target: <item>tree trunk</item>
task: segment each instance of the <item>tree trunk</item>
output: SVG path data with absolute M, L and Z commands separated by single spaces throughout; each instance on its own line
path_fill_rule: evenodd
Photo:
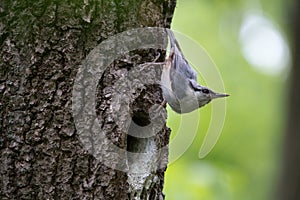
M 276 195 L 275 199 L 282 200 L 296 200 L 300 199 L 300 131 L 299 133 L 300 127 L 300 89 L 300 81 L 299 77 L 300 73 L 300 14 L 298 10 L 300 5 L 299 1 L 293 1 L 293 5 L 291 6 L 293 13 L 290 18 L 291 26 L 291 33 L 292 38 L 291 43 L 292 54 L 293 58 L 292 67 L 290 74 L 290 83 L 288 105 L 287 124 L 284 145 L 283 159 L 282 160 L 283 163 L 279 186 Z
M 150 84 L 135 92 L 130 93 L 129 97 L 133 97 L 125 107 L 130 108 L 128 112 L 122 112 L 124 106 L 119 103 L 113 104 L 113 93 L 116 89 L 115 84 L 139 64 L 153 61 L 160 51 L 159 62 L 164 59 L 164 50 L 147 49 L 128 52 L 109 66 L 98 79 L 96 102 L 97 126 L 101 127 L 103 132 L 91 131 L 87 137 L 87 143 L 78 128 L 80 124 L 79 112 L 74 114 L 74 110 L 78 108 L 74 98 L 76 81 L 89 81 L 78 75 L 88 54 L 101 42 L 120 32 L 140 27 L 169 27 L 175 6 L 175 0 L 112 0 L 52 1 L 48 0 L 34 1 L 21 1 L 7 0 L 0 4 L 0 43 L 1 47 L 0 58 L 0 154 L 0 199 L 138 199 L 164 199 L 162 192 L 167 151 L 157 151 L 168 143 L 170 130 L 164 124 L 161 130 L 154 136 L 142 139 L 134 136 L 128 136 L 127 132 L 134 131 L 133 125 L 146 126 L 151 118 L 148 110 L 153 104 L 162 102 L 161 88 L 156 84 Z M 124 150 L 125 154 L 118 154 L 105 145 L 109 140 L 120 150 Z M 128 123 L 128 116 L 130 119 L 126 131 L 117 124 L 120 120 Z M 94 130 L 95 124 L 90 124 L 89 130 Z M 152 156 L 153 152 L 163 159 L 156 160 L 157 155 Z M 120 109 L 117 119 L 113 115 Z M 161 38 L 162 45 L 166 45 L 165 39 Z M 111 48 L 118 51 L 118 44 Z M 89 99 L 83 92 L 82 98 Z M 151 166 L 144 170 L 145 166 Z

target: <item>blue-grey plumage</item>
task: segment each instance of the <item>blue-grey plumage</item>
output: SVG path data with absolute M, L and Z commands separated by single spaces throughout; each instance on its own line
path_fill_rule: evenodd
M 197 83 L 197 74 L 195 70 L 191 67 L 185 58 L 179 45 L 172 31 L 168 29 L 167 31 L 170 39 L 170 44 L 171 50 L 168 58 L 162 72 L 161 81 L 162 86 L 163 96 L 165 100 L 175 112 L 180 113 L 187 113 L 199 108 L 209 103 L 212 99 L 229 96 L 230 95 L 225 94 L 217 93 L 206 87 L 202 86 Z
M 176 71 L 180 74 L 184 75 L 187 78 L 193 80 L 197 80 L 197 74 L 195 70 L 190 66 L 185 58 L 177 41 L 173 32 L 169 29 L 167 29 L 170 40 L 171 53 L 172 51 L 174 52 L 174 56 L 172 61 L 172 65 Z

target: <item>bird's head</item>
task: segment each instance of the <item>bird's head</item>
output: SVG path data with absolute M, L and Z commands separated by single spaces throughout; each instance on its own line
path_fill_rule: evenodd
M 202 86 L 198 86 L 196 90 L 195 89 L 195 93 L 198 103 L 199 107 L 201 107 L 207 104 L 212 100 L 217 98 L 221 98 L 229 96 L 229 94 L 218 93 L 206 87 Z

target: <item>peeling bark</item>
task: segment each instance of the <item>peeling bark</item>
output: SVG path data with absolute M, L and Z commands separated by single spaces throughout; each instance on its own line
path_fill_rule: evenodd
M 142 188 L 136 190 L 130 186 L 129 181 L 136 181 L 134 176 L 128 177 L 128 172 L 111 169 L 100 162 L 83 146 L 78 137 L 78 132 L 75 127 L 72 112 L 72 91 L 76 75 L 79 67 L 90 51 L 103 41 L 117 33 L 139 27 L 169 27 L 175 6 L 175 0 L 166 1 L 162 0 L 112 0 L 52 1 L 48 0 L 34 1 L 18 1 L 8 0 L 1 3 L 0 12 L 0 114 L 0 199 L 140 199 L 163 199 L 162 192 L 165 168 L 159 168 L 147 176 L 142 184 Z M 153 145 L 159 148 L 168 144 L 170 130 L 165 125 L 161 132 L 152 138 L 144 140 L 129 137 L 117 128 L 114 120 L 109 118 L 108 109 L 110 105 L 110 92 L 114 83 L 139 63 L 148 62 L 155 58 L 157 51 L 153 50 L 138 50 L 125 55 L 133 62 L 127 63 L 116 61 L 105 71 L 98 84 L 96 109 L 99 122 L 108 132 L 107 137 L 119 147 L 132 152 L 143 152 Z M 161 91 L 158 85 L 150 85 L 141 91 L 131 105 L 133 121 L 142 125 L 149 121 L 148 110 L 154 103 L 158 103 L 162 101 Z M 118 164 L 119 159 L 108 152 L 111 162 Z M 159 61 L 163 61 L 164 53 L 160 51 L 161 55 Z M 167 158 L 167 152 L 161 152 L 163 157 Z

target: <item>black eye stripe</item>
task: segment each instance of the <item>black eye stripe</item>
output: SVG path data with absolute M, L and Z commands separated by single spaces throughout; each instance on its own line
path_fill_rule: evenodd
M 209 90 L 207 89 L 202 89 L 202 92 L 206 94 L 210 93 L 209 92 Z
M 204 94 L 208 94 L 209 92 L 209 90 L 205 88 L 200 87 L 196 87 L 191 83 L 193 82 L 190 82 L 190 86 L 195 90 L 193 91 L 200 91 L 204 93 Z

